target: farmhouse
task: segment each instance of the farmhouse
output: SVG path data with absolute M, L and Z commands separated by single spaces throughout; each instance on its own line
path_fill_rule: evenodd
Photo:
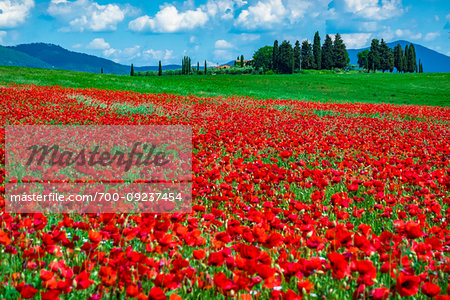
M 231 66 L 227 64 L 223 65 L 220 66 L 219 65 L 215 68 L 220 69 L 227 69 L 231 68 Z

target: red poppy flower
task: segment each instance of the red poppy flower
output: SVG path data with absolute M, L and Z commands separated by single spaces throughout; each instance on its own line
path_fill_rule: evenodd
M 411 239 L 415 239 L 419 238 L 423 236 L 423 231 L 419 224 L 418 224 L 414 222 L 407 222 L 405 226 L 405 230 L 407 238 Z
M 430 282 L 425 282 L 421 287 L 421 289 L 422 293 L 423 293 L 429 297 L 434 297 L 438 295 L 441 291 L 441 288 L 437 285 Z
M 412 296 L 418 293 L 420 281 L 420 277 L 418 276 L 414 276 L 406 275 L 402 272 L 401 271 L 397 278 L 396 289 L 399 294 L 403 297 L 408 296 Z
M 161 288 L 157 287 L 152 287 L 149 294 L 149 299 L 152 300 L 167 300 L 167 298 L 165 294 Z
M 350 270 L 348 262 L 345 260 L 344 256 L 340 254 L 335 252 L 332 252 L 327 255 L 332 271 L 333 278 L 334 277 L 338 279 L 342 279 L 346 276 L 350 274 Z

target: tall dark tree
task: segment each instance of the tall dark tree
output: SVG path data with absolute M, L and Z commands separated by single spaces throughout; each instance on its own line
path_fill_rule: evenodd
M 293 50 L 294 68 L 294 72 L 296 72 L 300 70 L 300 61 L 301 51 L 300 42 L 297 40 L 295 44 L 294 50 Z
M 404 53 L 405 61 L 404 68 L 404 72 L 409 72 L 409 64 L 410 58 L 409 60 L 410 53 L 408 45 L 405 45 Z
M 288 74 L 292 73 L 293 67 L 292 68 L 293 60 L 293 49 L 290 43 L 291 42 L 289 42 L 285 40 L 281 44 L 279 48 L 279 54 L 278 71 L 283 74 Z
M 184 56 L 182 60 L 182 73 L 183 75 L 187 75 L 191 74 L 192 70 L 191 65 L 191 58 L 187 56 Z
M 273 47 L 272 64 L 272 70 L 275 72 L 279 71 L 278 70 L 279 52 L 279 48 L 277 39 L 276 41 L 275 39 Z
M 159 62 L 158 75 L 161 76 L 162 74 L 162 66 L 161 59 Z
M 103 66 L 101 69 L 101 74 L 103 74 Z
M 381 60 L 380 62 L 380 49 L 379 40 L 375 39 L 373 39 L 371 43 L 371 45 L 368 60 L 369 72 L 370 70 L 375 71 L 380 69 Z
M 331 37 L 327 34 L 323 45 L 322 48 L 322 54 L 321 65 L 322 69 L 326 69 L 331 70 L 333 67 L 333 43 Z
M 207 75 L 207 62 L 205 59 L 204 66 L 204 74 Z
M 403 70 L 403 52 L 402 48 L 400 44 L 398 44 L 394 49 L 394 66 L 397 70 L 397 72 L 402 72 Z
M 346 46 L 343 41 L 341 36 L 338 32 L 335 36 L 335 39 L 333 45 L 333 57 L 334 67 L 339 68 L 346 68 L 349 62 L 348 55 L 346 48 Z
M 131 64 L 130 76 L 134 76 L 135 75 L 134 68 L 133 64 Z
M 358 60 L 358 64 L 360 68 L 368 69 L 368 58 L 370 51 L 368 50 L 363 50 L 357 54 Z
M 192 72 L 191 62 L 191 58 L 189 56 L 188 59 L 188 74 L 191 74 Z
M 318 30 L 315 34 L 313 44 L 313 48 L 314 64 L 314 68 L 318 70 L 320 70 L 322 67 L 322 62 L 321 45 L 320 36 Z
M 390 70 L 390 53 L 391 49 L 389 48 L 384 40 L 385 39 L 381 39 L 380 48 L 379 46 L 380 60 L 380 68 L 383 72 L 383 74 L 386 70 Z
M 420 59 L 419 60 L 419 73 L 423 73 L 423 66 Z
M 416 57 L 415 48 L 413 44 L 410 44 L 409 48 L 408 49 L 409 53 L 408 58 L 408 72 L 410 72 L 412 73 L 416 71 L 417 67 Z
M 240 66 L 241 68 L 244 67 L 244 57 L 245 56 L 241 55 L 240 60 Z
M 303 40 L 301 51 L 301 68 L 304 69 L 313 69 L 314 59 L 312 51 L 312 47 L 310 43 L 306 40 L 304 42 Z
M 391 48 L 389 48 L 388 55 L 388 70 L 392 73 L 394 69 L 394 54 Z
M 407 54 L 407 47 L 408 47 L 406 44 L 405 48 L 405 52 L 406 53 L 402 54 L 402 71 L 403 73 L 408 71 L 407 70 L 408 66 L 407 57 L 406 52 Z
M 201 73 L 200 72 L 200 69 L 199 62 L 197 64 L 197 74 Z

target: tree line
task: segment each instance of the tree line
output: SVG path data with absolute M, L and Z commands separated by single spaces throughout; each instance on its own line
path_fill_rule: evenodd
M 315 32 L 314 41 L 312 45 L 306 40 L 301 43 L 297 40 L 294 47 L 286 40 L 279 45 L 276 39 L 272 47 L 268 46 L 263 47 L 257 50 L 253 56 L 254 64 L 254 68 L 261 68 L 266 71 L 271 70 L 275 73 L 290 74 L 305 69 L 313 69 L 320 70 L 325 69 L 330 70 L 336 68 L 342 69 L 347 67 L 349 63 L 349 57 L 344 43 L 340 34 L 336 34 L 334 42 L 330 36 L 326 34 L 325 43 L 321 45 L 319 32 Z
M 308 40 L 304 40 L 302 44 L 297 40 L 293 47 L 289 41 L 285 40 L 279 45 L 278 40 L 275 40 L 273 46 L 265 46 L 255 51 L 251 63 L 244 62 L 244 56 L 237 57 L 234 65 L 242 67 L 247 66 L 244 70 L 233 70 L 225 73 L 235 74 L 244 73 L 262 74 L 267 73 L 290 74 L 308 69 L 321 70 L 344 69 L 349 66 L 350 59 L 344 42 L 339 32 L 335 35 L 333 40 L 331 36 L 327 34 L 322 45 L 319 32 L 316 32 L 312 44 Z M 421 60 L 417 64 L 414 44 L 406 45 L 404 51 L 399 43 L 394 49 L 390 48 L 383 39 L 379 40 L 373 39 L 369 50 L 362 51 L 357 54 L 359 67 L 371 71 L 377 71 L 377 70 L 393 72 L 394 68 L 399 72 L 416 72 L 423 73 L 423 66 Z M 198 61 L 196 68 L 191 66 L 191 57 L 185 56 L 182 60 L 181 75 L 202 74 L 208 74 L 206 59 L 202 72 L 200 70 L 200 64 Z M 159 66 L 157 75 L 163 75 L 161 61 L 159 61 Z M 136 75 L 134 71 L 133 65 L 131 65 L 131 76 Z
M 423 66 L 420 60 L 417 64 L 415 48 L 413 44 L 406 45 L 404 51 L 402 48 L 400 44 L 399 44 L 392 50 L 382 38 L 381 42 L 377 39 L 372 39 L 370 50 L 366 50 L 362 51 L 357 54 L 359 67 L 366 69 L 370 72 L 371 71 L 381 70 L 383 72 L 388 71 L 393 72 L 394 68 L 399 72 L 407 72 L 412 73 L 414 72 L 423 73 Z

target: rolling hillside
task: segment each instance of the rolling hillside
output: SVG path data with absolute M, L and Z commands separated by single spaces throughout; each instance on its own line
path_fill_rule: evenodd
M 7 66 L 31 67 L 34 68 L 50 68 L 52 66 L 43 61 L 38 58 L 34 57 L 22 52 L 11 49 L 6 47 L 0 46 L 0 65 Z
M 32 44 L 25 44 L 9 47 L 2 47 L 5 49 L 19 53 L 22 55 L 33 56 L 36 60 L 44 63 L 46 65 L 39 66 L 23 64 L 19 66 L 49 68 L 73 71 L 87 72 L 92 73 L 100 73 L 102 67 L 104 73 L 120 74 L 129 74 L 131 66 L 119 64 L 110 60 L 91 55 L 67 50 L 57 45 L 41 43 L 34 43 Z M 159 66 L 144 66 L 142 67 L 135 67 L 135 71 L 157 71 Z M 164 66 L 163 69 L 178 69 L 182 66 L 174 65 L 167 66 Z M 0 55 L 0 61 L 3 61 L 2 58 Z M 4 64 L 7 65 L 15 65 L 13 64 Z

